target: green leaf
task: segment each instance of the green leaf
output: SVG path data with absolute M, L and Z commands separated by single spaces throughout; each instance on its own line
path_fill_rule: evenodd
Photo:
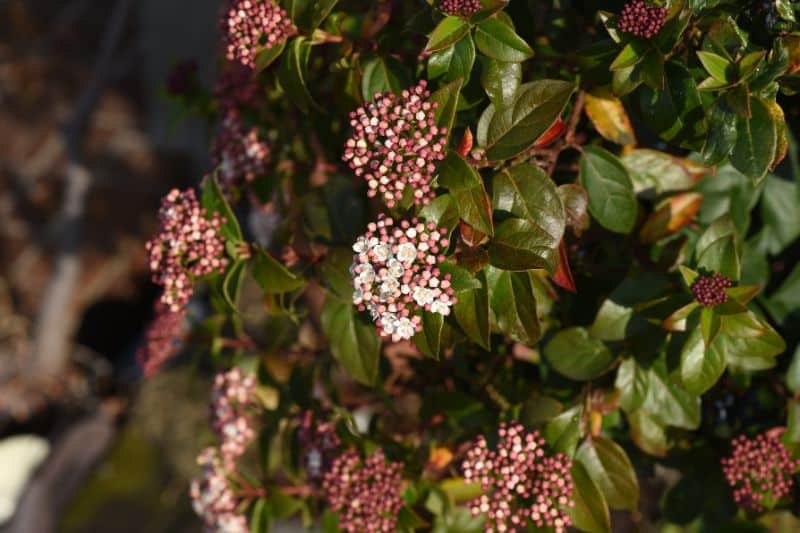
M 423 354 L 434 359 L 438 360 L 440 355 L 442 330 L 444 325 L 444 316 L 439 313 L 435 313 L 424 311 L 422 313 L 422 331 L 418 332 L 414 335 L 413 340 L 416 345 Z
M 563 453 L 570 457 L 574 455 L 576 448 L 581 437 L 583 410 L 582 405 L 576 405 L 561 413 L 546 424 L 544 431 L 544 436 L 551 449 L 557 452 Z
M 798 186 L 796 182 L 791 182 L 769 174 L 765 179 L 760 208 L 761 217 L 763 222 L 764 242 L 766 250 L 769 254 L 778 255 L 800 236 L 800 202 L 798 202 Z
M 798 345 L 795 350 L 789 367 L 786 373 L 786 377 L 785 378 L 787 387 L 795 394 L 800 388 L 800 345 Z
M 620 159 L 628 171 L 636 193 L 651 196 L 673 191 L 684 191 L 693 187 L 697 178 L 690 170 L 695 169 L 702 169 L 701 165 L 693 164 L 687 160 L 678 158 L 667 153 L 651 149 L 634 149 L 625 153 Z
M 541 334 L 537 311 L 535 297 L 528 272 L 510 272 L 488 267 L 486 273 L 490 298 L 490 307 L 494 315 L 498 330 L 504 333 L 516 341 L 531 345 L 537 342 Z
M 206 178 L 203 183 L 200 203 L 209 215 L 215 212 L 220 214 L 225 220 L 220 229 L 220 232 L 228 242 L 235 243 L 242 241 L 243 237 L 239 223 L 228 202 L 219 186 L 217 178 L 217 173 L 215 170 L 214 174 Z
M 639 94 L 639 107 L 645 122 L 665 141 L 674 142 L 685 148 L 700 149 L 705 139 L 707 127 L 702 100 L 691 72 L 683 65 L 671 60 L 665 66 L 665 85 L 663 90 L 655 90 L 649 87 L 643 87 Z
M 631 67 L 641 62 L 644 58 L 649 49 L 646 42 L 638 39 L 633 39 L 623 47 L 610 66 L 610 71 L 615 71 Z
M 611 533 L 611 523 L 608 505 L 602 493 L 581 462 L 574 462 L 571 471 L 574 487 L 573 496 L 574 506 L 567 510 L 575 528 L 590 533 Z
M 444 49 L 456 43 L 469 33 L 469 24 L 462 18 L 455 16 L 449 16 L 440 21 L 439 23 L 430 35 L 425 50 L 431 52 Z
M 510 62 L 521 62 L 533 57 L 534 53 L 528 44 L 507 24 L 496 17 L 484 20 L 477 25 L 475 32 L 475 42 L 478 50 L 488 57 L 499 61 Z
M 305 281 L 291 272 L 261 248 L 256 246 L 254 255 L 250 261 L 250 271 L 252 276 L 266 294 L 279 294 L 293 291 L 302 287 L 305 285 Z
M 646 397 L 649 380 L 646 371 L 640 368 L 637 364 L 634 358 L 627 359 L 619 366 L 615 382 L 615 386 L 620 392 L 620 404 L 626 411 L 631 412 L 636 410 L 643 404 Z
M 475 276 L 481 282 L 481 288 L 463 292 L 458 295 L 458 301 L 453 307 L 454 314 L 459 325 L 469 338 L 487 350 L 490 350 L 489 292 L 488 294 L 486 275 L 482 270 Z
M 723 349 L 723 343 L 718 334 L 710 345 L 705 342 L 700 327 L 692 330 L 681 351 L 681 379 L 687 391 L 693 394 L 701 395 L 713 386 L 724 372 L 726 367 L 725 355 Z
M 222 293 L 225 300 L 232 310 L 236 311 L 238 308 L 238 301 L 241 288 L 241 284 L 245 270 L 246 261 L 236 261 L 228 269 L 222 283 Z
M 253 506 L 250 523 L 250 533 L 268 533 L 270 530 L 272 521 L 271 508 L 267 499 L 262 497 L 257 500 Z
M 737 139 L 730 160 L 734 167 L 750 178 L 757 182 L 764 178 L 772 163 L 775 155 L 777 143 L 777 125 L 766 104 L 760 98 L 750 97 L 751 117 L 745 117 L 739 116 L 737 120 Z
M 729 277 L 734 280 L 738 280 L 740 276 L 740 262 L 734 235 L 729 235 L 712 242 L 708 247 L 701 251 L 698 260 L 698 267 L 712 272 L 719 272 Z
M 644 409 L 639 409 L 628 414 L 628 421 L 630 425 L 630 433 L 632 441 L 641 449 L 651 455 L 658 457 L 663 457 L 667 455 L 670 446 L 665 429 L 660 423 L 652 418 Z
M 775 363 L 775 357 L 786 350 L 786 344 L 779 334 L 765 321 L 750 311 L 737 314 L 722 316 L 722 331 L 719 335 L 724 342 L 723 347 L 728 366 L 747 371 L 763 370 L 773 367 Z
M 733 81 L 733 64 L 727 59 L 711 52 L 703 51 L 698 51 L 697 55 L 707 72 L 716 80 L 727 84 Z
M 322 328 L 328 339 L 331 352 L 349 375 L 359 382 L 365 385 L 374 385 L 377 379 L 381 343 L 376 331 L 375 325 L 367 322 L 355 314 L 355 309 L 351 304 L 327 297 L 320 317 Z
M 306 82 L 308 61 L 312 45 L 304 36 L 296 36 L 288 42 L 287 49 L 278 72 L 278 79 L 287 97 L 304 113 L 308 113 L 311 108 L 316 106 L 309 92 Z
M 502 109 L 496 110 L 488 124 L 485 144 L 487 157 L 493 161 L 511 158 L 532 145 L 560 116 L 575 89 L 575 85 L 571 82 L 545 79 L 523 84 L 519 89 L 512 103 Z
M 310 23 L 308 29 L 312 30 L 318 28 L 331 12 L 338 2 L 338 0 L 318 0 L 313 2 L 309 15 Z
M 509 224 L 509 219 L 501 224 L 504 228 L 513 228 L 516 232 L 521 228 L 528 232 L 522 240 L 503 239 L 505 233 L 500 233 L 490 244 L 489 251 L 490 257 L 508 257 L 514 259 L 514 266 L 518 267 L 523 259 L 536 258 L 528 268 L 544 268 L 553 273 L 557 267 L 558 248 L 565 230 L 565 213 L 556 185 L 539 167 L 526 163 L 503 170 L 494 176 L 492 202 L 495 210 L 508 213 L 527 222 L 524 226 Z M 507 254 L 504 245 L 512 242 L 517 249 L 525 250 L 523 256 L 514 251 Z
M 436 125 L 445 129 L 449 133 L 452 129 L 458 107 L 460 92 L 462 81 L 460 78 L 441 87 L 430 95 L 430 102 L 437 104 L 434 114 Z
M 433 53 L 429 56 L 427 67 L 428 79 L 432 80 L 441 77 L 444 82 L 449 82 L 461 79 L 463 85 L 469 81 L 475 60 L 476 54 L 472 36 L 468 35 L 453 45 Z
M 488 251 L 490 264 L 503 270 L 524 271 L 539 268 L 547 269 L 551 274 L 555 272 L 555 263 L 557 255 L 547 253 L 547 249 L 542 246 L 542 238 L 539 226 L 525 219 L 509 218 L 500 223 L 495 229 L 495 234 L 490 243 Z
M 255 59 L 255 72 L 258 73 L 269 67 L 283 52 L 286 46 L 286 41 L 283 41 L 278 45 L 263 49 L 258 52 Z
M 605 228 L 618 233 L 630 233 L 634 227 L 638 211 L 638 205 L 631 180 L 624 166 L 613 154 L 599 147 L 586 146 L 580 160 L 580 183 L 588 193 L 589 199 L 589 210 L 593 217 Z
M 457 208 L 452 196 L 446 193 L 439 195 L 421 209 L 419 214 L 421 218 L 427 221 L 436 223 L 438 227 L 447 229 L 452 232 L 454 228 L 458 225 L 460 218 Z
M 701 405 L 699 397 L 690 393 L 669 378 L 663 364 L 656 364 L 648 370 L 648 385 L 646 398 L 641 408 L 655 421 L 663 425 L 672 426 L 691 430 L 697 428 L 700 423 L 700 410 Z
M 585 381 L 597 378 L 609 370 L 615 359 L 608 347 L 601 341 L 590 337 L 586 329 L 581 327 L 571 327 L 557 332 L 550 340 L 544 348 L 544 354 L 547 360 L 557 372 L 571 379 L 578 381 Z
M 404 66 L 397 59 L 390 57 L 386 58 L 376 57 L 367 62 L 364 66 L 361 82 L 361 92 L 363 100 L 368 102 L 374 100 L 376 94 L 388 92 L 398 94 L 411 83 Z
M 522 77 L 522 68 L 520 63 L 510 62 L 502 62 L 490 58 L 482 57 L 480 62 L 481 66 L 481 83 L 486 93 L 493 105 L 497 108 L 501 108 L 510 103 L 514 97 L 520 85 Z
M 730 154 L 736 142 L 737 136 L 737 123 L 736 114 L 729 108 L 724 99 L 720 98 L 712 106 L 708 115 L 708 134 L 702 152 L 703 160 L 706 165 L 715 165 L 719 163 Z
M 450 275 L 450 284 L 457 296 L 460 292 L 481 288 L 481 282 L 468 270 L 462 267 L 446 261 L 437 265 L 442 273 Z
M 778 323 L 782 324 L 796 312 L 800 307 L 800 265 L 797 265 L 792 272 L 775 292 L 770 295 L 766 302 L 766 307 L 771 315 Z
M 604 495 L 610 508 L 634 510 L 637 508 L 639 496 L 639 485 L 634 469 L 625 451 L 613 441 L 602 436 L 587 439 L 579 448 L 576 455 L 577 461 L 583 464 L 590 476 Z
M 439 184 L 449 190 L 459 212 L 460 217 L 471 226 L 489 236 L 494 233 L 489 199 L 484 187 L 483 181 L 475 169 L 460 156 L 456 153 L 451 151 L 440 165 L 439 172 Z

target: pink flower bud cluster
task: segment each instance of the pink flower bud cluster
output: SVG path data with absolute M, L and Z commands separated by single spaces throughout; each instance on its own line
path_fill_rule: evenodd
M 281 45 L 297 31 L 287 13 L 273 0 L 234 0 L 225 16 L 224 29 L 226 37 L 227 51 L 227 58 L 231 61 L 236 61 L 250 68 L 256 68 L 255 60 L 259 51 Z
M 364 460 L 354 451 L 348 451 L 336 458 L 323 480 L 323 491 L 332 510 L 339 514 L 339 527 L 349 533 L 365 533 L 396 532 L 397 516 L 404 504 L 401 494 L 403 480 L 401 472 L 403 467 L 401 463 L 387 462 L 380 448 Z
M 573 484 L 570 471 L 572 462 L 565 454 L 546 455 L 545 442 L 536 431 L 529 432 L 519 423 L 508 424 L 502 423 L 498 431 L 499 441 L 495 449 L 490 449 L 485 438 L 481 435 L 468 452 L 462 466 L 465 480 L 481 484 L 484 494 L 471 502 L 470 507 L 473 515 L 485 514 L 488 519 L 484 525 L 485 532 L 527 531 L 527 524 L 531 523 L 538 527 L 549 527 L 558 533 L 566 532 L 572 523 L 565 509 L 573 506 Z
M 649 39 L 657 35 L 666 23 L 667 8 L 647 5 L 643 0 L 630 0 L 623 8 L 619 16 L 617 27 L 619 31 L 633 35 L 640 38 Z
M 790 452 L 786 449 L 780 440 L 780 433 L 769 432 L 759 435 L 754 439 L 749 439 L 742 435 L 732 441 L 732 455 L 721 460 L 724 474 L 733 491 L 734 499 L 739 506 L 749 511 L 758 512 L 771 509 L 784 497 L 790 493 L 793 483 L 793 475 L 800 466 L 800 461 L 792 459 Z
M 163 198 L 159 213 L 160 226 L 158 232 L 146 245 L 149 257 L 149 265 L 153 275 L 153 282 L 164 287 L 164 292 L 160 300 L 172 311 L 176 312 L 182 309 L 188 302 L 193 292 L 193 279 L 216 272 L 224 272 L 228 262 L 225 256 L 225 242 L 219 231 L 225 219 L 216 212 L 209 218 L 205 209 L 201 208 L 192 188 L 182 192 L 174 188 Z
M 402 198 L 406 187 L 411 187 L 415 204 L 427 204 L 434 195 L 431 184 L 436 172 L 436 163 L 444 158 L 446 145 L 446 128 L 440 128 L 435 125 L 434 112 L 438 103 L 428 101 L 429 93 L 424 80 L 413 88 L 402 91 L 400 96 L 390 93 L 376 95 L 375 100 L 351 113 L 350 123 L 354 130 L 352 137 L 346 141 L 343 159 L 357 175 L 364 178 L 368 184 L 370 198 L 379 194 L 390 208 Z
M 482 6 L 479 0 L 441 0 L 439 7 L 440 11 L 451 16 L 455 16 L 468 17 L 478 12 L 482 7 Z
M 699 303 L 704 306 L 711 307 L 724 303 L 729 299 L 725 289 L 732 286 L 731 279 L 719 273 L 714 273 L 711 275 L 703 276 L 699 276 L 696 281 L 692 284 L 691 289 L 695 299 Z
M 397 225 L 388 217 L 381 214 L 377 222 L 369 224 L 367 233 L 357 239 L 353 247 L 355 254 L 351 270 L 354 285 L 353 302 L 361 312 L 368 309 L 382 336 L 390 336 L 396 342 L 402 339 L 409 339 L 421 329 L 421 318 L 413 312 L 423 310 L 447 316 L 456 301 L 449 274 L 443 274 L 437 265 L 445 260 L 441 253 L 449 244 L 446 231 L 438 229 L 434 223 L 423 224 L 416 219 L 402 221 Z
M 269 146 L 262 140 L 258 127 L 247 128 L 243 123 L 238 112 L 230 109 L 226 114 L 211 149 L 213 165 L 218 168 L 218 174 L 222 187 L 226 188 L 251 181 L 257 177 L 266 173 L 270 153 Z
M 211 417 L 212 427 L 221 440 L 220 453 L 226 464 L 233 464 L 237 458 L 241 456 L 255 437 L 255 432 L 253 428 L 252 408 L 255 400 L 256 381 L 254 374 L 246 374 L 239 368 L 235 368 L 227 372 L 216 374 L 212 394 Z
M 193 509 L 203 520 L 206 531 L 225 533 L 249 533 L 249 528 L 246 517 L 236 510 L 241 502 L 235 493 L 229 482 L 226 468 L 216 448 L 211 447 L 203 450 L 198 457 L 197 461 L 202 469 L 201 475 L 191 481 L 190 488 Z
M 150 377 L 156 375 L 163 366 L 181 350 L 187 332 L 186 315 L 185 310 L 171 311 L 161 302 L 156 303 L 156 316 L 146 328 L 144 341 L 137 351 L 136 358 L 145 376 Z
M 330 468 L 334 458 L 338 453 L 341 445 L 341 441 L 336 433 L 335 426 L 332 422 L 318 420 L 310 410 L 306 410 L 301 416 L 297 434 L 299 446 L 302 451 L 301 462 L 309 481 L 315 485 L 322 481 L 323 476 Z

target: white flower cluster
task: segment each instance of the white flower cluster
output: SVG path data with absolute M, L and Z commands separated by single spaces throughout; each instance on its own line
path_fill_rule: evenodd
M 351 268 L 354 284 L 353 302 L 362 310 L 368 310 L 383 336 L 391 336 L 393 340 L 410 339 L 421 328 L 421 318 L 413 311 L 422 309 L 447 316 L 455 300 L 448 275 L 442 275 L 437 265 L 444 258 L 437 255 L 442 247 L 447 247 L 447 238 L 433 225 L 426 226 L 416 221 L 403 221 L 395 228 L 391 218 L 382 218 L 376 223 L 370 224 L 368 233 L 358 238 L 352 248 L 356 254 Z

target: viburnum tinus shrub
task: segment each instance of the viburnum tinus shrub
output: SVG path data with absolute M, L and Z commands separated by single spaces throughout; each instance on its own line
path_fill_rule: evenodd
M 232 0 L 220 12 L 218 75 L 213 87 L 202 87 L 193 63 L 178 64 L 166 87 L 177 103 L 209 119 L 209 149 L 213 165 L 196 190 L 170 192 L 159 211 L 160 229 L 147 246 L 154 279 L 165 290 L 139 358 L 150 375 L 185 345 L 204 355 L 218 372 L 210 398 L 213 442 L 198 442 L 198 475 L 191 488 L 194 507 L 211 531 L 266 531 L 276 520 L 297 516 L 328 531 L 611 531 L 610 509 L 624 522 L 626 512 L 645 529 L 671 525 L 726 532 L 745 520 L 771 520 L 771 513 L 800 508 L 796 480 L 800 434 L 800 356 L 795 348 L 800 297 L 800 215 L 796 149 L 789 125 L 797 124 L 800 53 L 796 3 L 784 1 L 694 0 L 608 2 L 468 0 Z

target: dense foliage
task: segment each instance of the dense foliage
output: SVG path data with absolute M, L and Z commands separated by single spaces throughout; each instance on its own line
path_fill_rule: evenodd
M 166 288 L 160 335 L 139 353 L 151 372 L 181 336 L 184 315 L 192 323 L 191 344 L 220 369 L 213 397 L 213 426 L 220 440 L 200 456 L 205 474 L 192 485 L 195 506 L 211 530 L 264 532 L 274 520 L 298 514 L 328 531 L 566 531 L 611 531 L 610 509 L 634 511 L 631 518 L 722 532 L 777 509 L 798 509 L 793 450 L 800 444 L 800 356 L 786 347 L 800 303 L 800 268 L 794 268 L 800 225 L 797 155 L 786 117 L 798 116 L 787 98 L 800 88 L 800 7 L 789 0 L 688 0 L 609 2 L 566 0 L 317 0 L 234 0 L 221 15 L 220 74 L 214 89 L 203 88 L 190 65 L 178 65 L 167 87 L 178 104 L 217 125 L 211 152 L 217 169 L 202 181 L 199 208 L 190 193 L 172 192 L 161 209 L 161 230 L 149 246 L 155 281 Z M 668 488 L 665 496 L 639 495 L 642 482 Z

